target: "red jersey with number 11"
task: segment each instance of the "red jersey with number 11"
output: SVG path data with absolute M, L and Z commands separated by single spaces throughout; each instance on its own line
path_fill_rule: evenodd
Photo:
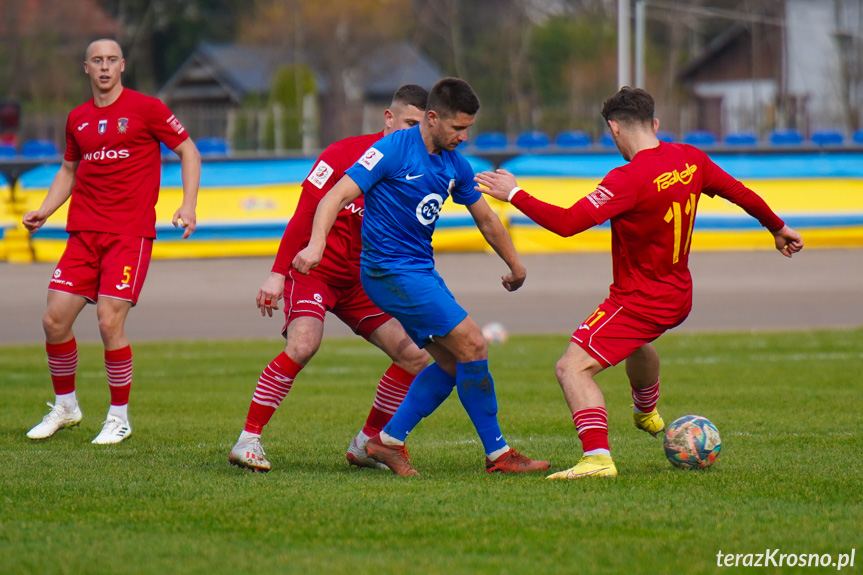
M 124 88 L 117 100 L 106 107 L 97 107 L 92 99 L 72 110 L 67 119 L 65 160 L 78 163 L 67 221 L 67 231 L 95 231 L 155 238 L 155 207 L 158 197 L 161 173 L 160 140 L 173 150 L 189 137 L 183 127 L 160 100 Z
M 773 213 L 760 197 L 721 169 L 702 151 L 689 145 L 660 142 L 658 147 L 640 151 L 629 163 L 608 173 L 596 190 L 577 202 L 597 224 L 611 219 L 612 237 L 613 281 L 609 299 L 633 312 L 653 319 L 660 323 L 673 325 L 685 319 L 691 309 L 692 297 L 692 283 L 688 260 L 697 205 L 702 192 L 712 197 L 718 195 L 740 206 L 772 232 L 782 228 L 785 223 Z

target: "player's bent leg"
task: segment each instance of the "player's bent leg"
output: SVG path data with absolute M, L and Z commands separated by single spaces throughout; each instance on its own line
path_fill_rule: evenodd
M 626 370 L 631 385 L 633 402 L 632 406 L 634 426 L 656 437 L 665 430 L 665 424 L 657 409 L 657 405 L 659 397 L 659 356 L 652 344 L 646 343 L 636 350 L 626 359 Z
M 47 343 L 58 344 L 68 341 L 73 338 L 72 328 L 75 320 L 88 301 L 84 297 L 57 291 L 49 291 L 47 298 L 47 308 L 42 321 L 43 329 L 45 333 Z
M 317 317 L 305 316 L 300 316 L 291 319 L 287 329 L 285 353 L 300 366 L 305 366 L 317 352 L 321 344 L 324 330 L 324 322 Z
M 387 354 L 396 365 L 408 372 L 415 375 L 419 373 L 428 366 L 430 357 L 428 352 L 418 347 L 410 338 L 396 319 L 392 318 L 374 330 L 368 340 Z

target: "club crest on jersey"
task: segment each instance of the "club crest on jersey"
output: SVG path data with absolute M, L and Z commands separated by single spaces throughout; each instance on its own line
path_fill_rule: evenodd
M 101 134 L 105 134 L 105 133 L 107 129 L 107 120 L 99 120 L 98 127 L 98 133 Z
M 375 166 L 384 156 L 380 151 L 373 147 L 371 147 L 363 154 L 357 162 L 367 168 L 370 172 Z
M 614 197 L 613 193 L 602 185 L 598 185 L 596 190 L 587 195 L 588 200 L 597 208 L 599 208 L 609 201 Z
M 184 132 L 184 128 L 180 122 L 176 118 L 173 114 L 167 120 L 167 122 L 172 129 L 178 134 L 182 134 Z
M 321 160 L 308 176 L 307 181 L 319 189 L 323 187 L 333 173 L 333 168 L 325 162 Z
M 420 223 L 424 225 L 431 225 L 437 220 L 445 199 L 438 194 L 432 193 L 424 197 L 417 207 L 416 212 L 417 217 Z
M 127 132 L 128 124 L 129 121 L 128 118 L 119 118 L 118 120 L 118 124 L 117 129 L 119 134 L 123 134 Z

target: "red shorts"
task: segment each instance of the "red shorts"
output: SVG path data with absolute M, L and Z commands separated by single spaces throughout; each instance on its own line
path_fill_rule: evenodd
M 129 301 L 135 306 L 146 277 L 150 261 L 153 243 L 153 239 L 103 232 L 71 232 L 65 249 L 55 269 L 48 289 L 81 296 L 94 303 L 102 296 Z
M 628 357 L 638 348 L 653 341 L 673 326 L 659 324 L 644 317 L 630 312 L 621 306 L 609 303 L 607 299 L 586 319 L 572 335 L 571 341 L 575 343 L 604 367 L 616 365 Z
M 314 274 L 306 276 L 291 269 L 285 284 L 284 299 L 286 322 L 282 332 L 284 336 L 290 322 L 297 317 L 314 317 L 323 322 L 326 311 L 331 312 L 355 332 L 366 339 L 379 327 L 392 318 L 375 306 L 366 294 L 358 280 L 352 287 L 333 287 L 322 281 Z

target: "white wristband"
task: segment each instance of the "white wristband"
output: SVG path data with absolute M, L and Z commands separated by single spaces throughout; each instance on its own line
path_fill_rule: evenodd
M 522 188 L 515 186 L 510 192 L 507 199 L 507 202 L 511 202 L 514 196 L 517 192 L 522 190 Z

